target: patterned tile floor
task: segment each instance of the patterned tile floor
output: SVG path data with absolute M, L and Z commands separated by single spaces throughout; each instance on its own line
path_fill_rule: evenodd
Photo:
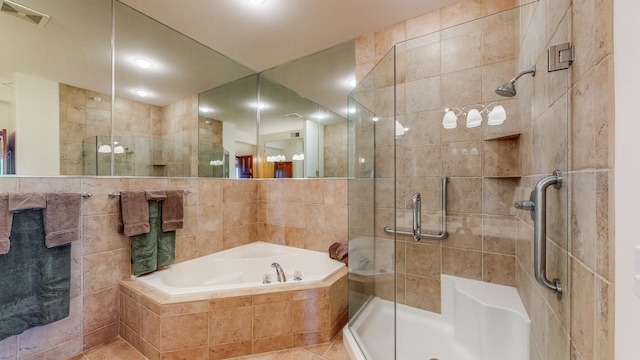
M 332 342 L 313 346 L 296 348 L 285 350 L 233 358 L 229 360 L 349 360 L 348 354 L 343 344 L 342 334 L 340 333 Z M 71 359 L 72 360 L 146 360 L 146 358 L 134 348 L 121 338 L 117 338 L 104 344 L 94 347 Z

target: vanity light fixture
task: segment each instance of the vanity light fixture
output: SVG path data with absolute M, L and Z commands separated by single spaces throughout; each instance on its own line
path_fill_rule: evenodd
M 152 67 L 153 65 L 153 63 L 147 59 L 139 58 L 132 59 L 136 65 L 143 69 L 148 69 Z
M 442 121 L 443 128 L 448 129 L 456 129 L 458 118 L 462 116 L 466 117 L 466 122 L 465 126 L 468 128 L 472 128 L 480 126 L 483 120 L 483 114 L 486 114 L 487 120 L 487 124 L 491 126 L 502 125 L 506 119 L 506 111 L 502 105 L 496 105 L 493 103 L 485 106 L 481 104 L 472 106 L 470 106 L 468 112 L 464 112 L 467 107 L 461 108 L 448 108 L 444 110 L 445 114 Z M 493 105 L 495 105 L 490 111 L 489 108 Z M 477 107 L 481 107 L 480 111 Z
M 139 89 L 134 91 L 138 96 L 145 97 L 149 96 L 151 94 L 147 91 L 145 90 L 141 90 Z

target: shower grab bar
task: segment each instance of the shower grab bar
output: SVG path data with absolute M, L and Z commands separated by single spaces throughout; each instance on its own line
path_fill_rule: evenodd
M 551 281 L 547 280 L 546 266 L 546 191 L 549 186 L 553 185 L 555 189 L 560 189 L 562 185 L 562 172 L 556 169 L 553 174 L 542 179 L 535 185 L 535 190 L 531 193 L 529 201 L 517 201 L 514 206 L 518 209 L 532 211 L 531 215 L 534 222 L 534 267 L 535 277 L 538 282 L 555 293 L 558 299 L 562 299 L 562 284 L 560 280 L 556 278 Z
M 428 239 L 443 240 L 447 238 L 448 234 L 446 224 L 447 200 L 447 185 L 449 178 L 447 177 L 441 177 L 441 182 L 442 194 L 441 198 L 442 222 L 441 230 L 439 234 L 433 234 L 421 233 L 421 197 L 419 193 L 415 193 L 412 200 L 413 206 L 413 232 L 392 229 L 388 225 L 384 229 L 384 233 L 403 235 L 409 235 L 413 236 L 415 242 L 424 239 Z

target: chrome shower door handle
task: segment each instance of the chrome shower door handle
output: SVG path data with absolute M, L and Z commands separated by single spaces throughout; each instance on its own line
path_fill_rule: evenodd
M 560 170 L 556 170 L 553 175 L 545 177 L 537 183 L 529 201 L 519 201 L 515 203 L 516 208 L 531 211 L 534 222 L 534 271 L 536 280 L 545 287 L 555 292 L 558 299 L 562 298 L 562 285 L 559 279 L 548 280 L 546 273 L 546 191 L 549 186 L 553 185 L 555 189 L 560 189 L 562 184 L 562 174 Z
M 412 199 L 413 226 L 413 237 L 414 241 L 420 241 L 421 237 L 421 197 L 420 193 L 414 193 Z

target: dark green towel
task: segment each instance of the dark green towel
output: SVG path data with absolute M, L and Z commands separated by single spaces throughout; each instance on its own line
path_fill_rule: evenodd
M 48 324 L 69 316 L 70 262 L 70 245 L 47 249 L 45 245 L 45 237 L 42 210 L 26 210 L 14 214 L 10 238 L 12 247 L 8 253 L 0 256 L 0 330 L 0 340 L 20 333 L 32 327 Z
M 175 231 L 162 232 L 162 207 L 160 202 L 149 201 L 149 216 L 150 232 L 146 234 L 131 236 L 131 258 L 133 266 L 133 274 L 136 276 L 154 271 L 158 268 L 175 263 L 175 239 L 176 235 Z

